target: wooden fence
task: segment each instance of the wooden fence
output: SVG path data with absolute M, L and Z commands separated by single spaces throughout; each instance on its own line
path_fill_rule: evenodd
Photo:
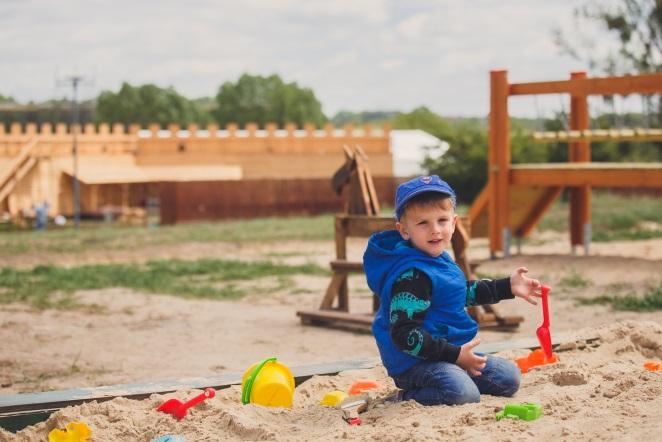
M 232 181 L 190 182 L 168 182 L 160 184 L 160 211 L 162 224 L 170 224 L 208 220 L 235 218 L 247 218 L 267 216 L 307 215 L 342 211 L 346 195 L 339 196 L 334 193 L 328 178 L 322 179 L 263 179 Z M 391 177 L 375 177 L 374 181 L 379 199 L 389 206 L 394 199 L 395 179 Z

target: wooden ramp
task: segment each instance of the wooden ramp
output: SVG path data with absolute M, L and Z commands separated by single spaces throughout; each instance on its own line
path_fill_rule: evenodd
M 511 232 L 517 237 L 527 237 L 565 187 L 579 187 L 584 186 L 610 188 L 662 188 L 662 163 L 594 163 L 568 163 L 524 164 L 512 165 L 509 175 L 509 200 L 508 219 Z M 471 237 L 488 237 L 488 207 L 490 191 L 488 184 L 481 192 L 472 205 L 467 215 L 471 228 Z
M 18 155 L 12 161 L 6 169 L 0 171 L 0 203 L 2 203 L 11 193 L 19 182 L 31 171 L 38 161 L 32 154 L 32 150 L 39 140 L 36 136 L 22 147 Z
M 509 224 L 514 235 L 518 237 L 527 237 L 554 201 L 561 193 L 563 187 L 521 186 L 512 186 L 510 191 L 509 214 Z M 488 237 L 488 208 L 489 188 L 486 186 L 479 195 L 470 209 L 468 215 L 471 225 L 471 234 L 473 238 Z

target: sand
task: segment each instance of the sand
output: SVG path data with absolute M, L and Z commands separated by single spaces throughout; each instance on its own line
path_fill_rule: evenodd
M 344 389 L 356 378 L 375 378 L 385 385 L 384 397 L 394 388 L 380 367 L 364 373 L 346 372 L 334 377 L 313 378 L 297 388 L 293 410 L 268 409 L 256 406 L 240 406 L 238 387 L 218 392 L 217 397 L 193 409 L 187 419 L 179 423 L 153 410 L 169 396 L 185 400 L 198 392 L 182 391 L 141 401 L 123 399 L 68 408 L 54 414 L 49 421 L 26 430 L 17 437 L 1 432 L 0 440 L 44 440 L 48 431 L 78 418 L 91 426 L 95 440 L 148 440 L 166 433 L 181 434 L 189 440 L 303 440 L 343 438 L 388 440 L 465 439 L 517 440 L 522 439 L 657 439 L 662 430 L 661 373 L 649 373 L 641 368 L 645 359 L 660 359 L 662 310 L 642 313 L 614 311 L 607 305 L 579 305 L 577 300 L 608 294 L 643 293 L 662 279 L 662 242 L 658 240 L 594 244 L 590 256 L 568 255 L 567 238 L 543 236 L 524 248 L 524 255 L 493 261 L 484 261 L 488 254 L 481 241 L 472 242 L 471 257 L 482 261 L 477 271 L 484 276 L 504 276 L 520 265 L 528 266 L 532 275 L 551 285 L 552 338 L 599 331 L 602 339 L 598 348 L 570 348 L 561 354 L 561 363 L 526 374 L 522 388 L 512 402 L 536 401 L 542 404 L 546 415 L 536 422 L 494 421 L 494 415 L 508 400 L 486 396 L 480 404 L 457 407 L 423 407 L 411 402 L 376 405 L 363 415 L 364 426 L 351 428 L 339 417 L 341 412 L 316 405 L 324 392 L 337 388 Z M 122 288 L 76 292 L 76 296 L 83 307 L 68 311 L 36 310 L 22 304 L 0 305 L 0 395 L 236 373 L 241 373 L 255 361 L 274 355 L 291 367 L 309 364 L 378 356 L 373 337 L 365 334 L 302 326 L 294 312 L 317 307 L 328 282 L 327 277 L 295 276 L 292 285 L 281 289 L 277 277 L 245 282 L 251 294 L 239 301 L 188 300 L 171 296 L 139 293 Z M 148 259 L 220 257 L 250 260 L 267 259 L 290 264 L 313 262 L 325 265 L 334 255 L 333 241 L 245 246 L 189 244 L 119 252 L 99 252 L 81 255 L 17 255 L 5 264 L 25 267 L 50 262 L 68 265 L 93 262 L 143 262 Z M 541 319 L 540 308 L 515 299 L 498 305 L 505 313 L 525 316 L 525 322 L 514 332 L 479 331 L 484 343 L 533 337 Z M 372 297 L 361 274 L 350 277 L 350 308 L 357 313 L 369 311 Z M 350 257 L 360 256 L 363 242 L 350 246 Z M 583 286 L 569 282 L 579 276 L 586 282 Z
M 147 441 L 164 434 L 180 435 L 191 441 L 236 440 L 293 440 L 338 439 L 398 441 L 405 440 L 568 440 L 654 440 L 658 438 L 662 417 L 662 372 L 649 372 L 642 367 L 645 360 L 662 358 L 662 326 L 655 322 L 625 322 L 577 331 L 577 337 L 596 335 L 601 339 L 585 347 L 570 343 L 559 354 L 560 361 L 555 364 L 536 368 L 524 375 L 521 388 L 514 398 L 503 398 L 484 395 L 480 403 L 452 407 L 446 406 L 424 407 L 412 401 L 396 403 L 381 400 L 391 394 L 394 388 L 381 366 L 368 370 L 347 371 L 334 376 L 315 376 L 296 388 L 293 408 L 287 409 L 241 404 L 239 387 L 220 390 L 217 396 L 192 409 L 182 422 L 155 410 L 164 400 L 173 397 L 184 400 L 200 392 L 195 390 L 181 391 L 163 396 L 156 395 L 141 401 L 120 398 L 104 403 L 91 403 L 59 410 L 47 421 L 26 429 L 15 435 L 0 432 L 0 441 L 21 441 L 44 440 L 51 429 L 64 427 L 67 422 L 83 421 L 92 429 L 94 440 L 112 441 L 121 440 Z M 342 418 L 339 410 L 317 404 L 325 392 L 336 389 L 346 390 L 355 379 L 375 379 L 385 387 L 362 417 L 362 426 L 349 426 Z M 506 419 L 496 422 L 494 413 L 510 402 L 533 402 L 542 405 L 544 415 L 536 421 L 529 422 Z M 500 353 L 502 357 L 513 358 L 527 353 L 523 350 Z

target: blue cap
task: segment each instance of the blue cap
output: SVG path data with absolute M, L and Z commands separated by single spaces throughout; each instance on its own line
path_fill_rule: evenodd
M 395 213 L 396 219 L 400 219 L 404 208 L 407 202 L 417 195 L 426 192 L 438 192 L 449 196 L 452 200 L 454 206 L 456 197 L 454 190 L 446 182 L 442 180 L 436 175 L 418 177 L 399 185 L 396 192 L 395 207 Z

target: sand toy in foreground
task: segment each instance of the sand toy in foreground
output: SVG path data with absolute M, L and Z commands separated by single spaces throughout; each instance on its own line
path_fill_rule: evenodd
M 66 425 L 66 430 L 54 429 L 49 432 L 48 437 L 49 442 L 87 442 L 91 435 L 91 431 L 85 423 L 79 422 L 71 422 Z
M 552 351 L 552 347 L 551 334 L 549 329 L 550 325 L 548 302 L 548 295 L 551 289 L 548 285 L 542 285 L 541 289 L 543 313 L 543 322 L 536 332 L 541 348 L 533 351 L 527 357 L 517 358 L 516 362 L 522 373 L 526 373 L 532 368 L 538 366 L 545 365 L 557 362 L 558 358 Z
M 549 329 L 550 323 L 549 319 L 548 298 L 548 294 L 550 290 L 550 287 L 546 285 L 542 285 L 541 289 L 543 313 L 543 322 L 536 332 L 539 341 L 547 359 L 552 359 L 552 351 L 551 334 Z
M 212 388 L 205 388 L 204 392 L 184 403 L 176 399 L 169 399 L 156 409 L 160 411 L 171 414 L 179 420 L 183 419 L 186 416 L 188 409 L 196 405 L 204 400 L 215 396 L 215 390 Z
M 531 403 L 524 403 L 520 404 L 506 404 L 504 410 L 496 413 L 496 420 L 500 420 L 503 418 L 510 418 L 531 421 L 539 418 L 542 414 L 542 408 L 539 404 Z
M 242 380 L 242 402 L 244 405 L 249 404 L 256 404 L 264 406 L 292 408 L 292 406 L 295 384 L 294 378 L 289 368 L 285 365 L 277 361 L 277 358 L 271 357 L 254 364 L 244 373 Z
M 662 369 L 662 362 L 650 361 L 646 361 L 644 364 L 644 368 L 648 370 L 649 371 L 661 371 Z

